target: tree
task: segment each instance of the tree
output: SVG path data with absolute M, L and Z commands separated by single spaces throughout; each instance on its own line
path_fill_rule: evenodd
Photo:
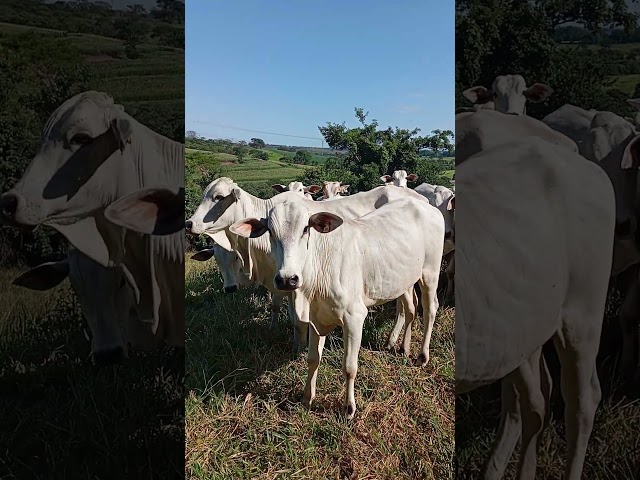
M 380 185 L 379 177 L 398 169 L 415 170 L 420 160 L 419 151 L 428 148 L 438 152 L 452 148 L 451 140 L 454 132 L 448 131 L 434 130 L 430 136 L 419 136 L 419 129 L 412 130 L 396 128 L 378 129 L 378 123 L 375 119 L 368 123 L 367 118 L 368 114 L 361 108 L 355 108 L 355 115 L 361 126 L 356 128 L 349 128 L 344 124 L 327 123 L 326 127 L 318 127 L 329 147 L 345 151 L 339 161 L 343 168 L 354 174 L 357 180 L 351 183 L 351 192 L 359 191 Z M 330 169 L 336 162 L 328 162 L 323 168 Z
M 191 130 L 187 131 L 186 130 L 185 137 L 187 139 L 194 140 L 199 138 L 198 134 L 194 131 Z
M 311 163 L 313 157 L 311 153 L 307 151 L 302 150 L 298 150 L 294 156 L 293 161 L 293 163 L 306 165 Z
M 254 148 L 263 148 L 267 145 L 265 143 L 262 139 L 256 138 L 251 138 L 251 140 L 248 145 Z
M 245 158 L 247 154 L 247 149 L 245 146 L 238 144 L 240 145 L 236 145 L 233 149 L 233 153 L 237 158 L 239 163 L 243 163 Z
M 157 9 L 154 13 L 156 17 L 168 23 L 180 23 L 184 22 L 185 14 L 185 4 L 178 0 L 156 0 Z
M 257 151 L 256 157 L 264 161 L 266 161 L 269 159 L 269 155 L 268 152 L 263 151 L 259 151 L 258 153 Z

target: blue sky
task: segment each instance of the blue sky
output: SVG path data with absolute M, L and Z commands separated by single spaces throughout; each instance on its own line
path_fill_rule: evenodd
M 269 143 L 305 146 L 321 146 L 321 136 L 317 127 L 332 122 L 356 126 L 354 107 L 362 107 L 384 127 L 421 128 L 421 134 L 429 134 L 433 129 L 454 129 L 454 2 L 450 0 L 249 0 L 233 1 L 189 0 L 186 6 L 186 128 L 206 137 L 242 140 L 258 137 Z M 230 127 L 308 137 L 313 139 L 296 138 L 258 133 L 223 127 Z

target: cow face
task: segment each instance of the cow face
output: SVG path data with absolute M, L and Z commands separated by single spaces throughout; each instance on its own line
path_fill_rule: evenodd
M 317 193 L 321 190 L 321 187 L 317 185 L 312 185 L 307 187 L 301 182 L 294 181 L 296 182 L 290 182 L 287 187 L 281 184 L 277 184 L 272 186 L 277 192 L 282 193 L 286 191 L 291 191 L 297 193 L 301 196 L 307 198 L 312 199 L 311 195 Z
M 546 100 L 554 91 L 548 86 L 541 83 L 536 83 L 528 88 L 524 79 L 521 75 L 502 75 L 495 78 L 490 90 L 482 86 L 478 86 L 467 89 L 462 94 L 475 105 L 481 105 L 493 102 L 495 110 L 503 113 L 521 115 L 526 114 L 526 102 L 529 101 L 536 103 Z
M 392 175 L 386 175 L 379 178 L 387 185 L 392 184 L 399 187 L 407 187 L 407 181 L 414 182 L 419 178 L 416 174 L 409 174 L 404 170 L 395 170 Z
M 45 222 L 62 224 L 74 222 L 109 204 L 118 197 L 118 189 L 130 187 L 135 178 L 135 162 L 127 157 L 132 149 L 133 126 L 130 118 L 124 114 L 122 107 L 115 105 L 109 95 L 98 92 L 84 92 L 66 101 L 52 114 L 43 130 L 41 147 L 16 186 L 0 198 L 0 213 L 11 225 L 34 226 Z
M 342 185 L 341 182 L 333 181 L 324 181 L 323 192 L 325 200 L 326 199 L 334 198 L 340 196 L 347 193 L 350 185 Z
M 270 231 L 271 248 L 275 259 L 277 272 L 274 278 L 274 285 L 276 289 L 284 291 L 292 291 L 300 288 L 306 284 L 303 274 L 305 262 L 309 253 L 310 236 L 316 232 L 324 234 L 331 232 L 340 226 L 344 222 L 341 218 L 330 213 L 324 212 L 311 215 L 305 207 L 294 202 L 285 202 L 274 206 L 266 219 L 249 218 L 236 223 L 229 228 L 232 233 L 248 238 L 256 238 Z
M 204 233 L 216 233 L 230 226 L 242 213 L 238 205 L 238 202 L 243 194 L 242 190 L 230 178 L 222 177 L 213 181 L 207 188 L 204 193 L 202 201 L 194 213 L 185 223 L 185 228 L 188 234 L 197 235 Z

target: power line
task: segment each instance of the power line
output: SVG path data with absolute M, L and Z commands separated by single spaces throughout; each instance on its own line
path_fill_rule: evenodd
M 222 128 L 226 128 L 233 129 L 255 133 L 258 133 L 272 135 L 289 137 L 315 140 L 319 140 L 323 141 L 323 139 L 318 137 L 311 137 L 295 135 L 286 134 L 270 132 L 262 131 L 255 130 L 232 126 L 213 123 L 213 122 L 195 120 L 194 123 L 204 124 L 218 127 Z

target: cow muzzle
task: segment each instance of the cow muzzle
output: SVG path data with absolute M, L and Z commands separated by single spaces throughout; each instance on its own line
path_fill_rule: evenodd
M 287 277 L 283 277 L 279 274 L 277 274 L 274 279 L 274 286 L 279 290 L 288 291 L 292 291 L 297 289 L 300 285 L 300 281 L 299 277 L 295 274 Z

